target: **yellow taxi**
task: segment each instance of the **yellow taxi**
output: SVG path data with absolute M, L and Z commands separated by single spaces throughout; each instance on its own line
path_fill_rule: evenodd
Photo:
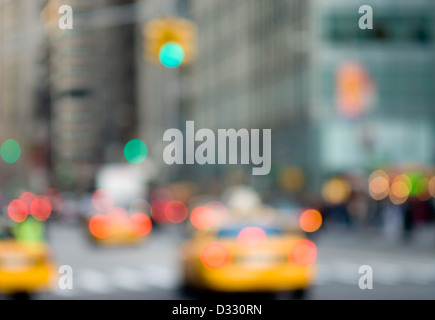
M 49 291 L 51 290 L 57 278 L 56 268 L 50 256 L 50 249 L 46 243 L 37 239 L 30 239 L 31 234 L 30 230 L 34 229 L 31 221 L 30 223 L 20 225 L 12 231 L 9 228 L 1 227 L 0 232 L 0 292 L 12 295 L 18 295 L 29 296 L 34 293 Z M 23 237 L 19 234 L 21 233 L 26 235 Z
M 139 213 L 129 216 L 125 210 L 113 210 L 106 214 L 98 214 L 93 216 L 89 221 L 88 225 L 90 237 L 96 244 L 109 246 L 116 245 L 132 245 L 141 243 L 149 233 L 151 231 L 152 225 L 150 218 L 146 214 Z
M 223 292 L 292 292 L 295 298 L 303 298 L 306 291 L 313 283 L 315 275 L 315 262 L 317 255 L 317 249 L 314 243 L 306 238 L 305 233 L 300 230 L 285 229 L 282 225 L 262 225 L 254 222 L 250 223 L 243 223 L 237 222 L 206 230 L 200 230 L 195 233 L 192 238 L 181 246 L 182 274 L 184 288 L 204 289 L 208 291 Z

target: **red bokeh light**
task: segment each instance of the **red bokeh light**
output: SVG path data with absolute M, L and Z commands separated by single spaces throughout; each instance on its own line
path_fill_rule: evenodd
M 110 236 L 111 230 L 110 222 L 108 218 L 105 216 L 100 214 L 93 216 L 90 220 L 89 225 L 89 229 L 92 235 L 97 238 L 101 239 L 106 238 Z
M 133 214 L 130 218 L 130 221 L 132 226 L 132 230 L 135 235 L 141 237 L 145 236 L 150 233 L 152 228 L 152 224 L 150 219 L 146 214 L 140 213 L 135 213 L 137 214 Z
M 31 203 L 30 208 L 30 213 L 36 220 L 43 221 L 47 220 L 50 216 L 51 215 L 52 207 L 50 199 L 47 197 L 41 196 L 34 198 Z
M 188 210 L 186 206 L 183 202 L 179 201 L 172 201 L 168 203 L 167 203 L 164 210 L 165 212 L 165 216 L 168 221 L 174 223 L 180 223 L 184 221 L 187 218 L 188 214 Z
M 20 223 L 24 221 L 27 217 L 29 212 L 27 206 L 25 202 L 21 200 L 12 200 L 8 207 L 8 216 L 15 222 Z
M 193 210 L 190 215 L 190 220 L 192 224 L 195 228 L 203 230 L 208 229 L 213 226 L 216 222 L 216 219 L 214 211 L 207 207 L 203 206 L 202 207 L 198 207 Z

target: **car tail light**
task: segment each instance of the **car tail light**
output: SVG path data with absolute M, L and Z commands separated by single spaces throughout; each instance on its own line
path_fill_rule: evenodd
M 227 249 L 223 245 L 218 243 L 214 243 L 207 246 L 203 249 L 201 253 L 200 258 L 203 264 L 207 267 L 215 269 L 220 268 L 224 266 L 229 263 L 230 259 L 230 255 Z
M 50 216 L 52 211 L 52 207 L 50 199 L 48 197 L 40 196 L 34 198 L 30 205 L 30 214 L 37 220 L 42 221 L 46 221 Z
M 211 228 L 217 221 L 215 212 L 211 209 L 205 206 L 201 206 L 196 208 L 191 212 L 190 217 L 191 224 L 196 228 L 201 230 L 205 230 Z
M 94 215 L 90 220 L 89 225 L 89 229 L 92 235 L 97 238 L 104 239 L 102 238 L 107 238 L 110 234 L 110 222 L 105 215 Z
M 183 202 L 179 201 L 171 201 L 166 205 L 164 209 L 166 220 L 172 223 L 176 224 L 181 223 L 187 218 L 188 214 L 188 210 L 186 206 Z
M 14 200 L 9 204 L 8 209 L 8 214 L 11 219 L 15 222 L 20 223 L 24 221 L 27 217 L 29 212 L 28 208 L 25 202 L 21 200 Z
M 312 241 L 308 240 L 299 240 L 293 247 L 289 255 L 289 261 L 299 265 L 309 265 L 315 262 L 317 255 L 317 249 L 315 245 Z
M 133 214 L 130 218 L 130 221 L 132 229 L 133 232 L 136 236 L 141 237 L 145 236 L 151 232 L 152 227 L 152 223 L 149 217 L 146 215 L 142 213 L 135 213 L 137 214 Z

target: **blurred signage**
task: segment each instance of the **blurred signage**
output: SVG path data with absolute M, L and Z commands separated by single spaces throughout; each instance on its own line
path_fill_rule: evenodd
M 358 119 L 365 115 L 372 105 L 374 96 L 374 83 L 365 67 L 357 62 L 346 62 L 338 67 L 336 75 L 336 105 L 338 114 L 343 117 L 349 119 Z

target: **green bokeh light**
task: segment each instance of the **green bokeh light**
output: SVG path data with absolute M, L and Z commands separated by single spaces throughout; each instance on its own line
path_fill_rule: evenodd
M 164 45 L 161 48 L 159 53 L 159 57 L 160 61 L 165 67 L 170 68 L 175 68 L 179 66 L 183 63 L 185 56 L 184 50 L 178 43 L 174 42 L 169 42 Z
M 142 141 L 137 139 L 133 139 L 126 144 L 124 148 L 124 155 L 127 161 L 131 163 L 136 164 L 143 162 L 146 158 L 148 154 L 148 150 L 146 144 Z
M 410 191 L 410 194 L 414 196 L 423 194 L 427 189 L 427 180 L 422 172 L 411 172 L 413 173 L 408 173 L 408 177 L 409 177 L 412 183 L 412 187 Z
M 19 159 L 21 155 L 21 148 L 18 142 L 12 139 L 9 139 L 4 142 L 1 146 L 0 150 L 0 154 L 3 160 L 8 163 L 10 164 L 14 163 L 19 160 Z
M 44 242 L 45 240 L 45 227 L 43 223 L 34 219 L 33 217 L 29 217 L 21 223 L 15 224 L 12 229 L 12 231 L 16 239 L 21 242 L 35 243 Z

